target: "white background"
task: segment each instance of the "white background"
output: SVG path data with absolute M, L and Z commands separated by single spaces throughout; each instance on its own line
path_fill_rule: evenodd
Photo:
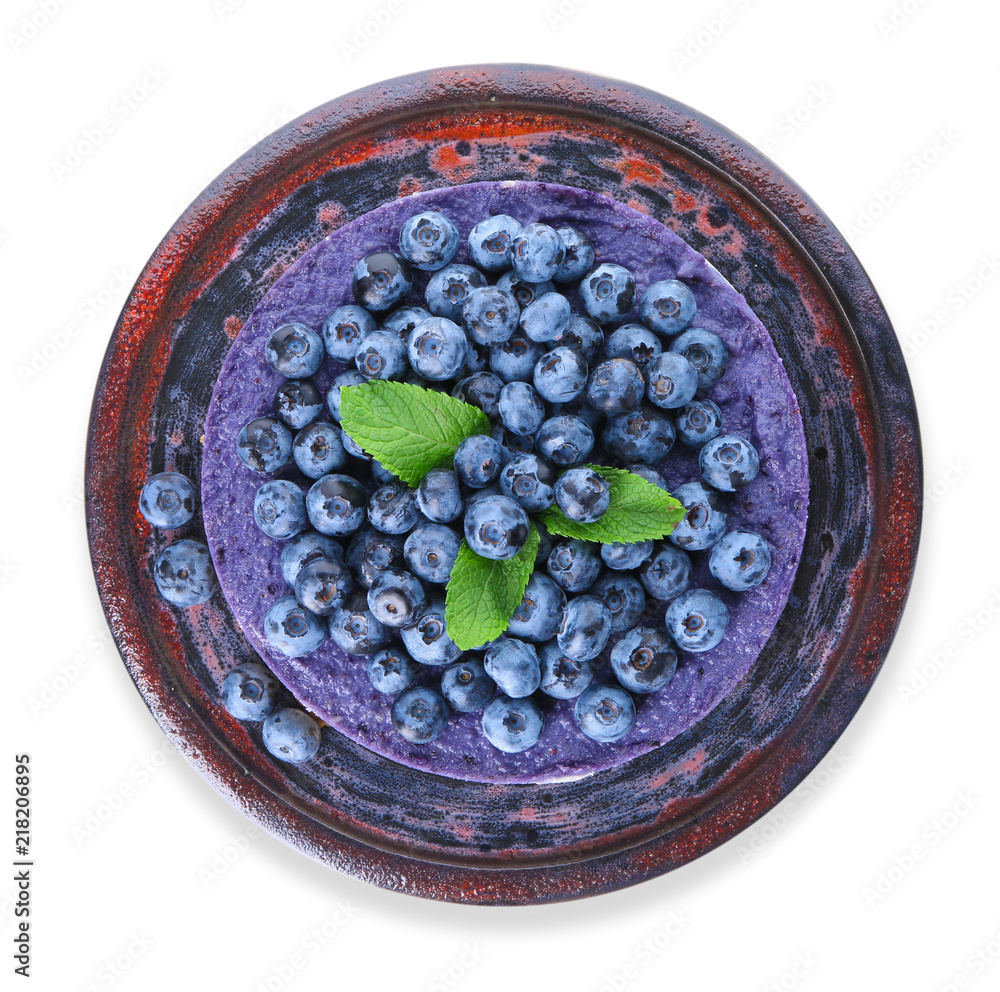
M 362 49 L 354 35 L 388 0 L 341 5 L 313 0 L 179 0 L 155 5 L 126 0 L 7 0 L 0 15 L 4 152 L 0 160 L 0 263 L 4 324 L 0 585 L 7 674 L 0 793 L 7 797 L 0 857 L 12 856 L 13 754 L 28 750 L 34 772 L 33 986 L 45 990 L 277 989 L 686 990 L 1000 989 L 997 720 L 1000 591 L 994 518 L 997 466 L 994 419 L 998 278 L 998 8 L 985 0 L 889 0 L 570 3 L 393 1 L 391 14 Z M 922 421 L 928 499 L 917 575 L 898 636 L 871 694 L 833 752 L 802 786 L 758 824 L 714 852 L 667 876 L 615 894 L 547 907 L 486 909 L 433 903 L 385 892 L 327 870 L 254 828 L 173 752 L 138 696 L 110 641 L 91 576 L 82 511 L 83 454 L 90 401 L 101 359 L 128 287 L 184 206 L 243 150 L 284 122 L 356 87 L 414 70 L 477 61 L 568 65 L 641 84 L 699 108 L 765 151 L 809 192 L 847 236 L 881 294 L 906 350 Z M 5 870 L 0 881 L 0 970 L 12 973 L 13 884 Z M 70 155 L 103 116 L 114 126 L 89 153 Z M 39 374 L 26 379 L 18 369 L 53 340 L 58 346 Z

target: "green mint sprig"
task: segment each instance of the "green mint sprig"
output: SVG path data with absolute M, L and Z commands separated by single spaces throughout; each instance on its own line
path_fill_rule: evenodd
M 460 649 L 468 651 L 500 636 L 506 629 L 521 600 L 533 570 L 540 537 L 535 525 L 530 524 L 529 536 L 523 548 L 514 557 L 504 560 L 493 560 L 479 556 L 463 541 L 447 587 L 445 620 L 449 635 Z
M 341 425 L 350 437 L 366 452 L 410 486 L 416 487 L 431 468 L 451 465 L 458 444 L 468 436 L 491 433 L 491 425 L 482 410 L 443 393 L 409 384 L 390 381 L 374 380 L 364 384 L 341 388 Z
M 541 520 L 551 534 L 605 544 L 616 543 L 637 543 L 645 540 L 665 537 L 673 531 L 686 512 L 682 504 L 667 492 L 638 475 L 626 470 L 589 464 L 590 469 L 607 479 L 610 487 L 610 506 L 598 521 L 591 523 L 581 523 L 568 519 L 555 504 L 540 514 Z
M 490 422 L 482 410 L 446 394 L 405 383 L 377 380 L 341 389 L 341 424 L 349 436 L 389 471 L 414 488 L 432 468 L 451 466 L 457 446 L 469 436 L 492 433 Z M 463 541 L 446 590 L 446 624 L 452 640 L 462 651 L 477 647 L 503 634 L 522 598 L 534 567 L 540 536 L 533 523 L 526 544 L 516 556 L 502 561 L 480 557 Z M 598 522 L 585 524 L 570 520 L 554 505 L 538 516 L 552 535 L 601 543 L 636 543 L 669 535 L 686 513 L 682 505 L 667 492 L 627 470 L 590 465 L 610 483 L 610 506 Z

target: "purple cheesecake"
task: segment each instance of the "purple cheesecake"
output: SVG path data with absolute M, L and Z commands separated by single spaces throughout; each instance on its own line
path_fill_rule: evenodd
M 796 398 L 768 333 L 741 296 L 701 255 L 657 221 L 604 195 L 558 185 L 516 181 L 470 184 L 417 194 L 387 204 L 343 226 L 297 260 L 265 296 L 238 335 L 221 370 L 206 420 L 202 475 L 202 502 L 205 530 L 223 594 L 247 639 L 302 706 L 334 729 L 380 755 L 441 776 L 476 781 L 552 781 L 578 778 L 627 761 L 662 745 L 704 718 L 750 670 L 772 633 L 786 603 L 802 551 L 808 506 L 808 471 L 805 442 Z M 283 380 L 264 360 L 264 345 L 274 328 L 294 320 L 318 330 L 333 309 L 352 300 L 351 275 L 356 260 L 374 251 L 395 250 L 402 223 L 418 210 L 442 211 L 455 223 L 464 239 L 454 262 L 470 263 L 465 241 L 471 228 L 488 215 L 507 213 L 525 224 L 539 220 L 554 227 L 573 226 L 593 240 L 598 260 L 621 264 L 635 274 L 638 298 L 647 285 L 663 279 L 680 279 L 693 291 L 698 307 L 695 324 L 722 336 L 731 357 L 726 375 L 704 393 L 722 409 L 724 431 L 750 439 L 760 455 L 760 476 L 731 500 L 728 528 L 760 533 L 771 549 L 771 568 L 763 583 L 744 593 L 727 592 L 709 574 L 708 551 L 692 553 L 695 586 L 707 587 L 722 598 L 731 612 L 728 634 L 716 648 L 697 654 L 681 653 L 676 675 L 662 690 L 637 699 L 637 719 L 627 735 L 615 743 L 598 743 L 582 735 L 573 719 L 574 700 L 546 699 L 545 727 L 535 747 L 514 755 L 497 750 L 483 736 L 480 713 L 454 714 L 444 732 L 432 743 L 414 746 L 396 733 L 389 718 L 393 698 L 375 691 L 367 678 L 364 657 L 346 655 L 329 639 L 310 655 L 290 659 L 273 650 L 263 637 L 263 618 L 275 600 L 290 594 L 279 567 L 282 543 L 266 537 L 253 522 L 254 493 L 266 477 L 243 466 L 236 452 L 236 436 L 249 420 L 272 414 L 275 391 Z M 672 490 L 700 478 L 697 451 L 677 443 L 660 466 Z M 329 358 L 313 379 L 323 392 L 346 366 Z M 664 604 L 651 599 L 642 623 L 663 627 Z M 421 306 L 428 273 L 417 273 L 409 303 Z M 607 657 L 619 636 L 615 634 L 605 651 L 596 682 L 613 682 Z M 424 682 L 432 685 L 441 671 L 426 670 Z M 618 323 L 635 321 L 635 310 Z

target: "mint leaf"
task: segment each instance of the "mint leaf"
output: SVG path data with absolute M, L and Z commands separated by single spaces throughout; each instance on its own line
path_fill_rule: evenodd
M 586 466 L 606 478 L 610 486 L 610 502 L 608 510 L 597 522 L 581 523 L 568 519 L 555 504 L 541 514 L 541 520 L 551 534 L 600 543 L 636 543 L 649 539 L 659 539 L 671 533 L 686 512 L 681 503 L 668 493 L 641 477 L 627 470 L 591 465 Z
M 536 526 L 530 524 L 529 536 L 525 545 L 517 555 L 507 560 L 493 560 L 479 556 L 463 541 L 447 587 L 445 620 L 449 636 L 460 649 L 469 650 L 494 639 L 504 632 L 520 602 L 533 570 L 540 539 Z
M 492 431 L 488 418 L 480 409 L 443 393 L 409 384 L 390 381 L 374 380 L 368 383 L 342 388 L 341 393 L 341 425 L 350 437 L 367 453 L 410 486 L 417 486 L 430 469 L 451 464 L 457 445 L 467 437 L 478 434 L 490 435 Z

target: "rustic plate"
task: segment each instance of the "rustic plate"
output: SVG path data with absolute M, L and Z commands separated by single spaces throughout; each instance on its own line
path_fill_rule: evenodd
M 442 69 L 388 81 L 335 100 L 277 131 L 222 174 L 177 221 L 142 273 L 117 324 L 96 388 L 87 455 L 87 517 L 95 575 L 107 618 L 132 678 L 169 738 L 214 786 L 264 827 L 318 860 L 385 888 L 458 902 L 513 904 L 555 901 L 621 888 L 671 870 L 735 835 L 781 800 L 827 752 L 858 708 L 885 658 L 909 589 L 920 528 L 921 470 L 916 412 L 902 355 L 886 314 L 855 256 L 810 199 L 760 154 L 718 125 L 668 98 L 615 81 L 551 67 L 505 65 Z M 140 518 L 135 497 L 148 475 L 173 468 L 199 482 L 202 424 L 217 374 L 232 339 L 266 291 L 294 259 L 339 225 L 387 201 L 421 189 L 499 178 L 547 180 L 606 193 L 661 220 L 707 257 L 745 297 L 771 333 L 800 403 L 810 455 L 810 513 L 804 553 L 788 604 L 760 659 L 744 680 L 703 721 L 651 754 L 575 782 L 500 786 L 458 781 L 402 767 L 326 729 L 320 760 L 298 767 L 277 764 L 262 751 L 258 726 L 233 720 L 218 702 L 222 675 L 253 652 L 220 596 L 194 611 L 173 610 L 156 593 L 149 566 L 166 541 Z M 198 534 L 194 523 L 169 539 Z

